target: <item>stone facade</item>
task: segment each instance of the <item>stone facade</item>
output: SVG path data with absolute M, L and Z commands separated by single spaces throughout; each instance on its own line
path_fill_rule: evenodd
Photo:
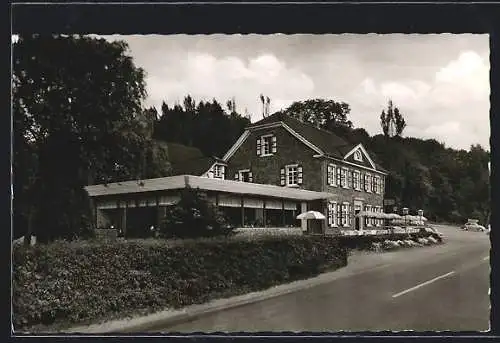
M 265 184 L 282 185 L 280 173 L 285 166 L 291 164 L 296 164 L 302 167 L 302 183 L 299 187 L 303 189 L 332 193 L 334 201 L 338 204 L 349 203 L 348 226 L 339 225 L 331 226 L 326 219 L 322 224 L 325 233 L 332 233 L 342 229 L 364 229 L 366 218 L 361 218 L 356 221 L 355 212 L 355 205 L 361 206 L 360 210 L 364 211 L 366 205 L 383 207 L 384 190 L 382 186 L 381 193 L 368 192 L 364 190 L 355 190 L 352 186 L 348 188 L 330 185 L 328 181 L 328 165 L 331 163 L 338 167 L 348 168 L 349 171 L 357 170 L 362 176 L 366 173 L 379 176 L 385 186 L 385 175 L 372 169 L 367 157 L 363 154 L 363 161 L 355 161 L 352 154 L 344 161 L 331 159 L 323 157 L 314 157 L 317 152 L 289 132 L 281 125 L 267 128 L 253 129 L 243 143 L 227 161 L 226 179 L 236 179 L 235 175 L 240 170 L 250 170 L 252 174 L 251 182 Z M 257 152 L 257 140 L 264 135 L 272 135 L 276 137 L 276 150 L 271 156 L 259 156 Z M 321 210 L 328 218 L 328 201 L 324 200 L 320 206 L 309 204 L 308 209 Z
M 226 179 L 235 180 L 235 175 L 240 170 L 249 169 L 252 173 L 252 182 L 264 184 L 281 185 L 280 180 L 280 170 L 287 165 L 294 164 L 302 166 L 303 182 L 298 188 L 319 191 L 323 188 L 321 174 L 317 172 L 321 169 L 322 161 L 312 156 L 316 153 L 312 149 L 297 139 L 282 127 L 275 127 L 270 128 L 257 130 L 252 131 L 244 142 L 230 158 L 227 162 Z M 257 139 L 267 134 L 273 134 L 276 138 L 276 152 L 270 156 L 257 156 Z

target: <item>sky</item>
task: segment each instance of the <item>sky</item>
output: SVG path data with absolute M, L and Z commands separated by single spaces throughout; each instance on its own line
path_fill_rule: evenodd
M 490 126 L 489 121 L 489 35 L 465 34 L 396 34 L 266 35 L 156 35 L 104 36 L 109 40 L 123 40 L 127 42 L 136 65 L 145 70 L 148 95 L 144 106 L 154 106 L 159 110 L 163 101 L 170 105 L 181 101 L 189 93 L 196 101 L 216 99 L 222 104 L 234 97 L 238 113 L 250 114 L 252 122 L 262 119 L 260 93 L 271 98 L 271 113 L 286 107 L 295 101 L 320 98 L 349 103 L 351 110 L 349 117 L 355 127 L 363 128 L 372 135 L 381 133 L 380 114 L 390 98 L 405 117 L 407 125 L 403 135 L 422 138 L 433 138 L 452 148 L 467 149 L 473 144 L 480 144 L 489 151 Z

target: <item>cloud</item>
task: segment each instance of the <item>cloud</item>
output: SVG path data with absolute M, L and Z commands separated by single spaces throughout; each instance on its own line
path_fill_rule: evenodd
M 361 81 L 358 86 L 352 94 L 353 102 L 363 108 L 373 108 L 373 112 L 380 113 L 386 106 L 388 99 L 392 99 L 394 103 L 404 115 L 408 126 L 405 130 L 406 135 L 428 138 L 435 137 L 451 146 L 461 148 L 467 148 L 476 141 L 489 148 L 489 66 L 487 60 L 474 51 L 463 51 L 456 57 L 443 66 L 437 68 L 433 78 L 426 82 L 419 79 L 405 79 L 377 82 L 373 78 L 368 77 Z M 375 116 L 369 117 L 359 117 L 355 124 L 369 128 L 370 133 L 380 133 L 378 121 Z M 352 110 L 356 110 L 356 104 Z
M 405 130 L 406 135 L 428 138 L 434 135 L 455 148 L 468 148 L 473 142 L 489 147 L 489 43 L 487 35 L 455 34 L 409 35 L 402 34 L 340 35 L 219 35 L 193 35 L 107 36 L 111 40 L 121 39 L 127 41 L 136 65 L 144 68 L 147 73 L 148 105 L 160 106 L 163 100 L 170 104 L 181 101 L 188 93 L 198 101 L 216 99 L 223 104 L 230 98 L 235 97 L 238 112 L 243 113 L 246 107 L 254 122 L 261 118 L 261 105 L 259 97 L 261 93 L 271 98 L 271 111 L 279 110 L 297 101 L 315 97 L 347 102 L 351 107 L 350 118 L 356 127 L 363 127 L 371 134 L 381 133 L 379 117 L 390 97 L 405 116 L 408 126 Z
M 310 94 L 314 89 L 314 83 L 310 77 L 297 68 L 288 67 L 285 63 L 272 54 L 264 54 L 251 57 L 246 61 L 234 56 L 228 56 L 221 58 L 217 58 L 213 55 L 205 53 L 189 52 L 186 59 L 176 64 L 176 77 L 168 76 L 169 69 L 161 69 L 149 74 L 146 80 L 149 97 L 148 102 L 152 105 L 159 106 L 164 99 L 168 103 L 181 102 L 185 95 L 190 94 L 196 99 L 210 100 L 215 97 L 222 104 L 234 96 L 238 107 L 241 112 L 246 107 L 255 120 L 260 119 L 260 102 L 259 97 L 261 93 L 271 98 L 271 106 L 274 111 L 290 104 L 294 101 Z

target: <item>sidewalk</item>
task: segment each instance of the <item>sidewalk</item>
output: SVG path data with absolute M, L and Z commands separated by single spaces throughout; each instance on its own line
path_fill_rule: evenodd
M 358 274 L 368 270 L 372 271 L 376 269 L 388 267 L 391 253 L 378 254 L 374 253 L 356 252 L 349 257 L 349 263 L 346 267 L 305 280 L 301 280 L 273 287 L 262 291 L 254 292 L 228 298 L 214 300 L 204 304 L 191 305 L 178 310 L 166 310 L 140 317 L 112 321 L 100 324 L 95 324 L 88 326 L 81 326 L 63 330 L 61 332 L 75 334 L 79 333 L 86 334 L 109 333 L 141 332 L 147 330 L 153 330 L 158 327 L 165 327 L 195 319 L 205 314 L 211 313 L 241 306 L 248 304 L 266 300 L 272 298 L 306 289 L 333 281 L 334 280 Z

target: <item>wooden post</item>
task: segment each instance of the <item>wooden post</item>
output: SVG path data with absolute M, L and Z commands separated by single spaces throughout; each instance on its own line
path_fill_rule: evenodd
M 162 218 L 161 217 L 159 203 L 159 197 L 160 196 L 156 195 L 155 200 L 155 204 L 157 217 L 156 224 L 156 229 L 159 229 L 161 222 Z
M 285 202 L 283 198 L 282 200 L 282 223 L 283 227 L 286 227 L 286 223 L 285 206 Z
M 264 228 L 267 227 L 266 209 L 266 201 L 264 198 L 263 203 L 263 224 Z
M 122 217 L 122 222 L 121 224 L 123 233 L 123 237 L 126 237 L 127 229 L 127 217 L 128 201 L 126 201 L 125 206 L 123 210 Z
M 244 227 L 245 223 L 245 219 L 244 214 L 245 216 L 244 205 L 244 199 L 245 198 L 241 197 L 241 227 Z

